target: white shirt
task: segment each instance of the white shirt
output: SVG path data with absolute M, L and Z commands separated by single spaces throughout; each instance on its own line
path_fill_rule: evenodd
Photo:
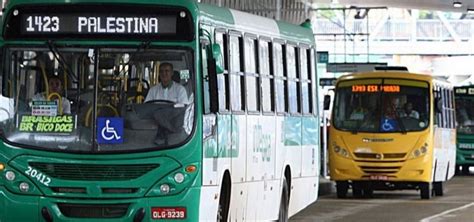
M 407 117 L 407 116 L 412 118 L 419 119 L 419 113 L 417 111 L 413 110 L 412 110 L 408 116 L 404 110 L 400 115 L 400 117 Z
M 166 100 L 181 104 L 189 104 L 187 93 L 185 88 L 181 85 L 174 82 L 171 82 L 169 87 L 164 88 L 161 83 L 151 88 L 148 93 L 145 99 L 145 102 L 153 100 Z
M 62 110 L 63 114 L 71 114 L 71 106 L 70 102 L 67 98 L 63 97 L 62 97 L 61 101 L 62 105 Z M 37 93 L 39 94 L 35 94 L 32 99 L 34 101 L 46 101 L 47 99 L 45 95 L 45 93 Z M 58 101 L 56 98 L 54 101 Z

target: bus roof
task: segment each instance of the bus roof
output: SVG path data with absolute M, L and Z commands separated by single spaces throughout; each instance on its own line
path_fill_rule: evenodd
M 341 81 L 356 79 L 373 78 L 390 78 L 409 79 L 416 80 L 425 81 L 447 88 L 452 88 L 452 85 L 444 80 L 438 79 L 437 77 L 433 76 L 427 74 L 413 73 L 398 71 L 374 71 L 372 72 L 368 72 L 354 73 L 342 76 L 337 80 L 336 85 Z
M 189 9 L 193 15 L 197 15 L 201 21 L 207 24 L 218 25 L 222 27 L 269 37 L 298 42 L 310 45 L 315 45 L 314 37 L 311 29 L 297 25 L 287 23 L 227 8 L 214 6 L 214 5 L 188 0 L 162 0 L 158 1 L 154 0 L 97 0 L 93 1 L 89 0 L 44 0 L 40 1 L 36 0 L 10 0 L 6 6 L 5 15 L 10 14 L 10 10 L 14 7 L 20 5 L 39 5 L 68 4 L 83 4 L 87 3 L 92 4 L 110 3 L 111 4 L 132 4 L 136 5 L 143 4 L 168 5 L 177 5 L 185 7 Z
M 376 71 L 372 72 L 368 72 L 354 73 L 342 76 L 337 80 L 340 81 L 349 80 L 353 79 L 372 78 L 402 78 L 419 80 L 428 81 L 432 81 L 435 77 L 425 74 L 411 73 L 407 72 L 395 71 Z
M 305 43 L 309 45 L 314 45 L 314 39 L 312 29 L 271 19 L 235 10 L 216 6 L 210 4 L 200 3 L 198 5 L 200 12 L 200 20 L 204 23 L 221 27 L 243 31 L 274 38 L 280 38 L 286 40 Z

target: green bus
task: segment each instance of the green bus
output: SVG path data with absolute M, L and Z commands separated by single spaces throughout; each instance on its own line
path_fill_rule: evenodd
M 469 174 L 469 167 L 474 165 L 474 98 L 474 86 L 461 86 L 459 87 L 455 87 L 456 116 L 457 126 L 457 144 L 456 167 L 456 172 L 458 173 Z
M 283 221 L 317 200 L 319 172 L 319 119 L 316 99 L 315 44 L 311 29 L 306 25 L 293 25 L 233 10 L 187 0 L 10 0 L 5 8 L 1 28 L 1 80 L 0 157 L 0 221 L 166 221 L 170 220 L 193 221 L 263 221 L 274 220 Z

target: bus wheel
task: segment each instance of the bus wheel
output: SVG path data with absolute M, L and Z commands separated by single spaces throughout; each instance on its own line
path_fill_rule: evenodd
M 455 175 L 460 175 L 460 165 L 455 165 Z
M 279 213 L 278 222 L 288 222 L 288 218 L 289 214 L 288 212 L 289 204 L 289 196 L 288 185 L 285 177 L 283 181 L 283 186 L 281 199 Z
M 363 184 L 363 190 L 362 188 L 363 193 L 363 197 L 367 198 L 371 198 L 373 194 L 373 190 L 372 186 L 370 182 L 367 182 Z
M 444 194 L 444 184 L 441 182 L 434 182 L 433 185 L 433 189 L 436 196 L 443 196 Z
M 432 196 L 432 186 L 430 182 L 423 182 L 422 184 L 421 182 L 419 186 L 420 190 L 420 195 L 421 199 L 430 199 Z
M 463 165 L 462 168 L 462 174 L 467 175 L 469 175 L 469 166 L 467 165 Z
M 223 182 L 221 189 L 217 214 L 217 221 L 220 222 L 226 222 L 228 221 L 228 217 L 230 204 L 230 180 L 227 180 L 226 176 L 228 176 L 227 174 L 223 177 L 226 178 Z
M 363 193 L 363 186 L 362 182 L 352 182 L 352 193 L 354 198 L 361 198 Z
M 348 182 L 346 181 L 336 181 L 336 187 L 337 197 L 340 198 L 345 198 L 347 196 L 348 188 Z

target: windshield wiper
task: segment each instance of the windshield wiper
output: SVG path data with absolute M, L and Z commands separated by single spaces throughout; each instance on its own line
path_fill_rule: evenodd
M 400 129 L 402 133 L 403 134 L 407 134 L 406 128 L 405 127 L 399 116 L 397 111 L 395 111 L 395 118 L 396 120 L 399 124 Z
M 50 51 L 51 52 L 52 52 L 54 56 L 61 66 L 66 72 L 71 79 L 72 79 L 74 83 L 78 83 L 78 81 L 72 70 L 65 60 L 61 53 L 57 50 L 56 46 L 55 46 L 53 41 L 50 40 L 46 42 Z
M 355 129 L 354 129 L 350 132 L 353 134 L 357 134 L 362 126 L 364 121 L 365 120 L 360 120 L 362 121 L 357 121 L 357 125 L 356 125 Z

